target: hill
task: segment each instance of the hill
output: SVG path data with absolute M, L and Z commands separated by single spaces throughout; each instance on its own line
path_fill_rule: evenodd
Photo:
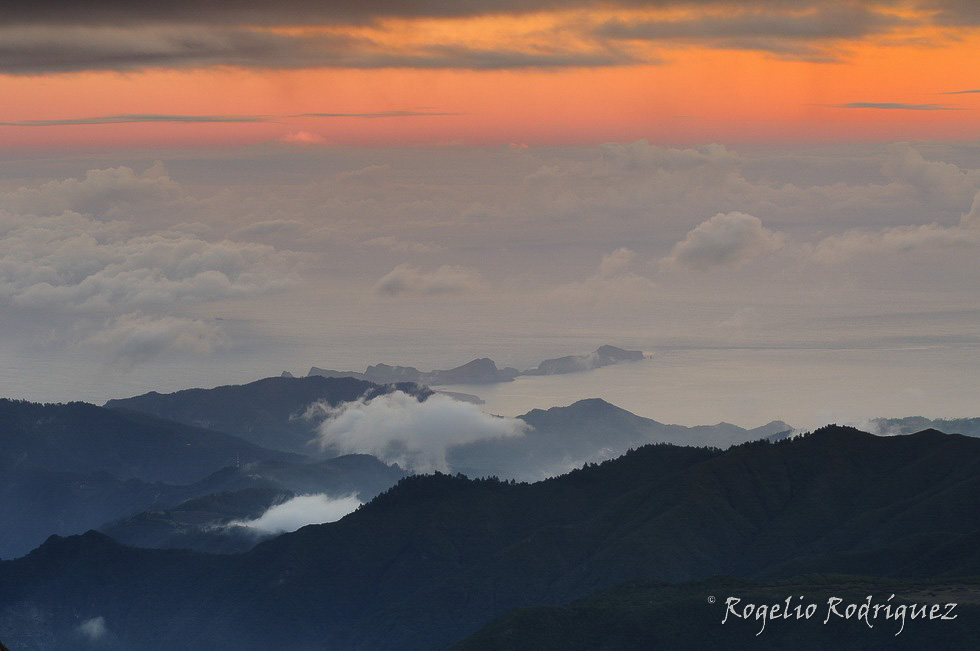
M 400 382 L 411 382 L 430 386 L 451 385 L 473 385 L 509 382 L 520 376 L 529 375 L 552 375 L 582 372 L 624 362 L 640 361 L 645 358 L 642 351 L 627 350 L 609 345 L 603 345 L 591 353 L 583 355 L 571 355 L 542 361 L 536 368 L 522 371 L 511 367 L 498 368 L 493 360 L 486 358 L 475 359 L 460 366 L 445 370 L 421 371 L 415 367 L 383 364 L 369 365 L 363 373 L 325 369 L 314 366 L 310 368 L 308 375 L 335 378 L 354 378 L 382 384 Z
M 300 460 L 296 455 L 262 448 L 232 435 L 161 419 L 151 415 L 107 409 L 84 403 L 49 405 L 0 399 L 0 453 L 20 463 L 52 471 L 82 473 L 105 472 L 120 480 L 135 479 L 152 482 L 187 483 L 197 481 L 225 466 L 267 460 Z
M 728 423 L 691 427 L 665 424 L 636 415 L 600 399 L 594 398 L 577 401 L 569 406 L 533 410 L 519 417 L 532 427 L 521 437 L 489 439 L 449 448 L 447 459 L 452 470 L 472 476 L 495 476 L 531 481 L 564 473 L 588 463 L 594 463 L 621 456 L 630 449 L 653 443 L 667 443 L 724 448 L 751 440 L 757 440 L 781 432 L 789 432 L 792 428 L 779 420 L 762 427 L 748 430 Z
M 87 404 L 48 405 L 0 399 L 0 537 L 0 558 L 26 554 L 52 534 L 71 535 L 147 511 L 177 510 L 182 502 L 216 493 L 262 488 L 271 491 L 254 508 L 272 506 L 276 495 L 312 493 L 341 496 L 355 493 L 367 500 L 397 482 L 405 473 L 364 455 L 347 456 L 316 463 L 306 457 L 265 449 L 230 435 L 133 412 L 116 411 Z M 160 529 L 160 518 L 153 518 L 153 536 L 143 527 L 128 527 L 126 541 L 154 546 L 177 542 L 170 533 L 190 533 L 186 525 Z M 211 520 L 198 520 L 194 533 L 235 514 L 216 512 Z M 205 536 L 196 547 L 207 548 L 209 537 Z
M 948 433 L 955 433 L 969 436 L 980 437 L 980 418 L 936 419 L 929 419 L 922 417 L 907 417 L 903 418 L 878 418 L 871 421 L 874 433 L 886 436 L 908 434 L 928 429 L 935 429 Z
M 938 582 L 846 577 L 838 575 L 813 575 L 802 578 L 761 583 L 724 577 L 680 585 L 649 581 L 627 583 L 564 606 L 515 609 L 452 647 L 450 651 L 526 650 L 530 651 L 616 649 L 628 650 L 709 648 L 782 650 L 787 649 L 940 649 L 968 651 L 975 647 L 975 633 L 980 625 L 980 580 L 972 579 Z M 872 605 L 891 605 L 893 614 L 903 604 L 904 618 L 887 618 L 883 609 L 864 620 L 846 616 L 848 604 L 865 605 L 870 597 Z M 743 618 L 747 604 L 767 609 L 778 608 L 774 617 Z M 917 614 L 923 603 L 940 605 L 932 621 Z M 734 614 L 728 611 L 729 598 L 734 598 Z M 783 616 L 788 598 L 790 606 L 787 617 Z M 831 612 L 832 600 L 842 600 Z M 950 602 L 956 605 L 945 619 Z M 805 613 L 812 606 L 811 617 Z
M 722 575 L 768 581 L 819 572 L 891 579 L 913 579 L 934 588 L 980 571 L 980 440 L 931 431 L 904 437 L 881 438 L 847 428 L 830 427 L 780 443 L 758 442 L 723 450 L 648 445 L 617 459 L 531 485 L 444 475 L 410 477 L 338 523 L 305 527 L 262 544 L 245 554 L 215 557 L 188 552 L 132 549 L 98 534 L 52 539 L 24 558 L 0 563 L 0 619 L 5 642 L 15 647 L 35 635 L 50 635 L 46 648 L 70 648 L 80 623 L 100 616 L 118 644 L 141 649 L 428 648 L 452 643 L 515 607 L 556 606 L 623 583 L 648 580 L 688 582 Z M 888 631 L 880 637 L 885 647 L 895 640 Z
M 405 477 L 406 473 L 398 468 L 389 466 L 368 455 L 347 455 L 314 463 L 263 462 L 241 467 L 223 469 L 204 482 L 184 488 L 183 493 L 192 496 L 179 502 L 175 500 L 165 503 L 158 498 L 150 511 L 127 510 L 125 517 L 98 527 L 100 531 L 127 545 L 159 549 L 184 548 L 214 553 L 244 552 L 272 534 L 227 525 L 232 521 L 255 520 L 271 508 L 300 495 L 322 495 L 329 498 L 340 498 L 352 495 L 362 502 L 367 502 Z
M 347 377 L 335 378 L 312 376 L 303 378 L 272 377 L 241 385 L 230 385 L 207 389 L 195 388 L 168 394 L 153 392 L 129 398 L 108 401 L 105 406 L 113 410 L 144 413 L 193 426 L 232 434 L 257 445 L 271 449 L 302 454 L 317 454 L 319 449 L 310 445 L 319 421 L 302 417 L 313 403 L 320 403 L 332 407 L 362 398 L 366 399 L 398 390 L 423 398 L 432 392 L 412 384 L 382 385 Z

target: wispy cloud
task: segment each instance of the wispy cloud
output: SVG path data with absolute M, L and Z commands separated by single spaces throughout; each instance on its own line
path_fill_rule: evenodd
M 117 115 L 75 118 L 31 120 L 0 122 L 0 126 L 37 127 L 119 124 L 134 123 L 256 123 L 269 121 L 268 117 L 260 116 L 185 115 L 148 114 L 121 114 Z
M 17 127 L 45 127 L 145 123 L 174 123 L 178 124 L 225 123 L 229 124 L 246 123 L 261 123 L 294 118 L 337 118 L 380 119 L 455 116 L 461 113 L 449 112 L 406 110 L 393 110 L 380 112 L 340 112 L 306 113 L 280 116 L 264 115 L 189 115 L 167 114 L 123 114 L 74 118 L 40 119 L 0 122 L 0 126 Z M 300 134 L 295 138 L 286 137 L 287 141 L 319 142 L 323 139 L 311 138 L 309 134 Z
M 334 113 L 330 112 L 318 113 L 306 113 L 289 116 L 298 118 L 311 117 L 336 118 L 358 118 L 369 119 L 392 118 L 437 116 L 451 116 L 462 115 L 459 113 L 451 112 L 418 111 L 412 110 L 395 110 L 391 111 L 358 113 Z
M 427 295 L 467 292 L 479 289 L 482 285 L 481 277 L 478 271 L 467 267 L 444 265 L 429 273 L 407 264 L 401 264 L 383 277 L 375 285 L 375 292 L 382 295 L 395 296 L 404 294 Z
M 980 89 L 967 89 L 969 90 L 949 91 L 945 92 L 941 94 L 949 94 L 953 95 L 962 94 L 975 94 L 980 93 Z
M 881 102 L 853 102 L 840 105 L 836 108 L 857 109 L 900 110 L 915 111 L 941 111 L 964 110 L 956 107 L 951 107 L 935 104 L 915 104 L 903 103 Z
M 734 10 L 721 13 L 703 13 L 680 19 L 609 20 L 595 30 L 596 36 L 618 40 L 696 43 L 726 49 L 754 50 L 766 52 L 785 58 L 805 59 L 814 62 L 838 61 L 840 53 L 825 50 L 823 46 L 830 42 L 859 39 L 907 24 L 907 20 L 864 6 L 847 6 L 813 3 L 807 8 L 804 2 L 782 7 L 769 5 L 752 7 L 750 2 Z

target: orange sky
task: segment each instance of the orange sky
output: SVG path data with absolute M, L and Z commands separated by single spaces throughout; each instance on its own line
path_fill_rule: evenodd
M 659 143 L 830 142 L 980 138 L 980 93 L 943 94 L 980 88 L 975 71 L 980 55 L 980 30 L 921 28 L 906 33 L 831 44 L 840 55 L 837 63 L 783 60 L 763 51 L 723 49 L 709 43 L 673 43 L 668 46 L 637 45 L 653 63 L 592 67 L 520 68 L 496 70 L 385 68 L 376 69 L 312 68 L 291 70 L 237 67 L 55 73 L 26 76 L 0 76 L 0 123 L 126 115 L 230 116 L 256 120 L 248 122 L 90 124 L 58 126 L 0 126 L 0 146 L 6 149 L 238 145 L 282 140 L 343 145 L 577 144 L 644 139 Z M 557 18 L 522 19 L 520 31 L 512 18 L 417 22 L 414 28 L 389 24 L 386 38 L 400 47 L 432 37 L 491 49 L 494 41 L 512 49 L 519 38 L 537 39 L 539 26 Z M 443 114 L 390 117 L 295 117 L 305 113 L 381 113 L 390 111 Z M 903 108 L 843 108 L 848 103 L 898 104 Z M 568 48 L 586 47 L 564 36 L 549 46 Z

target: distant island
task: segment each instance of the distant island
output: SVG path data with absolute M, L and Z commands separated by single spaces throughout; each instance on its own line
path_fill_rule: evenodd
M 398 382 L 411 382 L 431 386 L 465 384 L 492 384 L 511 381 L 520 376 L 555 375 L 582 372 L 625 362 L 642 361 L 645 357 L 642 351 L 628 350 L 609 345 L 603 345 L 591 353 L 583 355 L 571 355 L 542 361 L 536 368 L 523 371 L 510 367 L 498 368 L 495 362 L 488 358 L 475 359 L 461 366 L 446 370 L 421 371 L 415 367 L 380 364 L 368 366 L 363 373 L 352 371 L 341 371 L 312 367 L 306 376 L 347 377 L 383 384 Z

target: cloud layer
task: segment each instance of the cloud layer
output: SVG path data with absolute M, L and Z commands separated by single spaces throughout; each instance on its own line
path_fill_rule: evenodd
M 688 233 L 684 240 L 675 245 L 670 255 L 661 262 L 666 267 L 703 271 L 714 268 L 735 268 L 754 257 L 779 248 L 783 242 L 783 236 L 764 227 L 760 219 L 754 216 L 739 212 L 720 213 L 700 224 Z
M 390 464 L 396 463 L 404 469 L 415 472 L 449 471 L 445 453 L 449 447 L 479 440 L 523 435 L 528 426 L 518 419 L 490 416 L 473 404 L 455 400 L 445 395 L 436 394 L 421 402 L 403 392 L 397 391 L 370 400 L 347 403 L 332 411 L 319 427 L 320 445 L 345 453 L 364 453 L 373 455 Z
M 493 69 L 540 67 L 588 67 L 659 62 L 656 46 L 666 43 L 761 51 L 777 57 L 823 62 L 839 60 L 841 48 L 832 46 L 890 34 L 902 28 L 975 23 L 976 11 L 955 0 L 932 0 L 924 7 L 899 14 L 887 0 L 857 4 L 825 0 L 779 2 L 715 0 L 693 4 L 685 0 L 616 0 L 603 3 L 604 13 L 593 14 L 594 4 L 583 0 L 519 2 L 512 0 L 486 0 L 482 2 L 317 2 L 301 0 L 262 4 L 173 2 L 165 10 L 151 3 L 102 0 L 83 4 L 64 2 L 37 4 L 16 0 L 0 6 L 0 70 L 8 74 L 32 74 L 95 70 L 236 66 L 258 68 L 330 67 L 363 68 L 387 67 Z M 466 23 L 491 16 L 508 19 L 492 43 L 472 43 L 453 34 L 472 34 Z M 457 29 L 428 30 L 413 27 L 446 22 Z M 537 18 L 528 28 L 512 18 L 533 13 Z M 616 11 L 618 17 L 610 20 L 608 10 Z
M 404 294 L 441 294 L 466 292 L 478 289 L 481 285 L 480 273 L 475 270 L 460 266 L 444 265 L 430 272 L 426 272 L 416 267 L 402 263 L 376 282 L 375 290 L 379 295 L 396 296 Z
M 324 494 L 311 494 L 297 496 L 285 502 L 271 507 L 259 517 L 253 520 L 229 522 L 226 527 L 242 527 L 253 530 L 260 534 L 276 534 L 295 531 L 300 528 L 312 524 L 322 524 L 336 521 L 360 507 L 363 503 L 353 495 L 337 498 L 331 498 Z

